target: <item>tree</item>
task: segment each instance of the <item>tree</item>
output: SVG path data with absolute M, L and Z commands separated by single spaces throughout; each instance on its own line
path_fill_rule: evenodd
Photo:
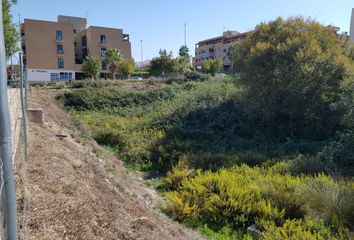
M 202 65 L 202 70 L 204 73 L 208 73 L 214 76 L 218 72 L 220 72 L 222 65 L 222 61 L 218 59 L 209 59 L 205 61 L 204 61 Z
M 281 136 L 289 136 L 306 137 L 320 139 L 333 135 L 340 127 L 340 113 L 331 107 L 338 99 L 341 92 L 341 85 L 348 77 L 350 61 L 347 55 L 347 48 L 343 47 L 343 41 L 330 29 L 314 21 L 301 18 L 291 18 L 287 20 L 279 18 L 274 21 L 260 24 L 242 43 L 236 45 L 233 57 L 234 66 L 240 73 L 240 82 L 247 91 L 243 104 L 244 112 L 251 122 L 269 130 L 274 134 Z
M 165 74 L 169 74 L 174 72 L 174 69 L 175 63 L 171 52 L 169 53 L 168 54 L 166 50 L 160 50 L 159 53 L 160 56 L 152 59 L 150 63 L 149 70 L 149 71 L 152 75 L 159 76 L 164 76 Z
M 179 56 L 182 57 L 188 57 L 189 59 L 189 49 L 186 45 L 182 45 L 179 50 Z
M 123 58 L 122 54 L 120 53 L 118 49 L 114 48 L 111 48 L 107 50 L 106 55 L 106 60 L 109 65 L 109 69 L 111 73 L 112 77 L 112 79 L 115 79 L 115 75 L 117 71 L 119 64 L 122 62 Z
M 87 56 L 82 65 L 82 70 L 86 77 L 87 78 L 91 78 L 95 79 L 97 78 L 99 73 L 100 73 L 101 67 L 101 59 L 96 57 L 89 56 L 88 58 Z
M 130 75 L 134 73 L 135 67 L 135 63 L 133 59 L 126 59 L 128 60 L 123 60 L 118 66 L 117 72 L 122 75 L 123 75 L 124 78 L 130 78 Z
M 10 8 L 12 4 L 16 4 L 18 0 L 2 0 L 3 8 L 3 24 L 4 30 L 5 44 L 6 56 L 9 57 L 17 51 L 18 49 L 17 43 L 19 38 L 19 35 L 16 29 L 16 25 L 12 22 L 12 16 L 10 12 Z
M 191 65 L 189 56 L 182 56 L 175 59 L 174 60 L 174 71 L 172 72 L 179 74 L 184 74 L 190 71 L 191 71 L 192 67 Z

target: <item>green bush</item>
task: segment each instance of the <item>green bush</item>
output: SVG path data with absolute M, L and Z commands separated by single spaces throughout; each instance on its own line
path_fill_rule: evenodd
M 165 180 L 166 185 L 168 186 L 170 190 L 174 190 L 178 188 L 182 182 L 186 179 L 192 174 L 194 170 L 189 169 L 185 167 L 185 162 L 187 161 L 183 158 L 181 158 L 177 165 L 174 166 L 171 171 L 167 173 Z
M 165 82 L 168 84 L 177 83 L 179 84 L 192 81 L 197 82 L 201 82 L 210 80 L 211 78 L 208 74 L 204 74 L 196 71 L 190 71 L 192 72 L 187 72 L 187 73 L 183 75 L 179 75 L 171 77 L 168 78 Z
M 85 88 L 70 92 L 66 92 L 64 96 L 64 105 L 67 107 L 72 107 L 78 110 L 96 110 L 98 111 L 107 110 L 112 112 L 114 109 L 145 105 L 150 104 L 157 101 L 161 101 L 168 100 L 174 97 L 176 93 L 177 88 L 168 87 L 161 89 L 156 89 L 150 90 L 146 92 L 129 92 L 125 91 L 115 88 L 103 88 L 99 89 L 90 87 Z
M 299 239 L 304 240 L 335 240 L 340 239 L 340 236 L 334 236 L 328 228 L 321 223 L 317 223 L 312 220 L 308 218 L 304 220 L 300 219 L 286 220 L 284 224 L 280 228 L 274 224 L 269 223 L 263 224 L 264 230 L 261 235 L 260 239 L 265 240 L 284 240 L 282 239 L 297 240 Z
M 319 176 L 306 184 L 303 195 L 304 199 L 305 200 L 315 216 L 321 216 L 325 220 L 327 224 L 336 229 L 340 231 L 347 229 L 354 230 L 354 187 L 353 183 L 336 182 L 329 177 L 323 175 L 319 175 Z
M 282 174 L 281 170 L 284 164 L 280 164 L 271 168 L 249 167 L 245 165 L 222 170 L 213 173 L 209 171 L 205 172 L 197 171 L 196 176 L 192 178 L 186 178 L 178 185 L 177 190 L 167 192 L 165 197 L 169 200 L 165 207 L 165 211 L 173 218 L 181 222 L 196 221 L 209 227 L 214 231 L 219 231 L 224 227 L 229 227 L 234 231 L 244 230 L 254 223 L 262 233 L 261 239 L 300 239 L 330 239 L 349 238 L 348 231 L 352 230 L 353 212 L 353 186 L 335 182 L 332 178 L 321 175 L 317 177 L 292 176 L 287 174 Z
M 240 83 L 247 89 L 247 93 L 242 103 L 243 108 L 248 119 L 259 128 L 266 128 L 274 135 L 285 137 L 313 139 L 327 139 L 334 136 L 336 132 L 341 129 L 341 117 L 343 113 L 339 108 L 333 108 L 332 104 L 338 101 L 344 90 L 342 86 L 345 82 L 353 82 L 353 77 L 350 72 L 352 62 L 346 55 L 347 50 L 342 38 L 335 36 L 330 28 L 321 25 L 314 21 L 301 18 L 290 18 L 286 20 L 279 18 L 268 23 L 262 23 L 240 44 L 236 45 L 236 49 L 233 58 L 235 69 L 241 73 Z
M 336 174 L 336 167 L 333 161 L 325 160 L 324 160 L 317 156 L 309 155 L 302 155 L 300 154 L 295 158 L 289 161 L 288 162 L 286 169 L 286 171 L 288 171 L 292 174 L 297 175 L 304 174 L 311 175 L 315 175 L 321 173 L 329 174 L 334 175 Z

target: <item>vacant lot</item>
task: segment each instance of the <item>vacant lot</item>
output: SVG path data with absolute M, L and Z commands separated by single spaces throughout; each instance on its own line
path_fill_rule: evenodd
M 30 107 L 43 109 L 45 122 L 43 126 L 30 124 L 30 150 L 28 166 L 30 189 L 30 209 L 28 219 L 29 239 L 201 239 L 198 235 L 172 221 L 155 209 L 161 198 L 151 189 L 145 186 L 139 176 L 126 170 L 121 162 L 90 139 L 82 138 L 67 113 L 57 106 L 49 90 L 38 91 L 34 90 L 30 97 Z M 20 171 L 21 166 L 16 166 L 20 232 L 23 237 L 23 195 Z M 68 135 L 63 139 L 57 138 L 57 134 Z

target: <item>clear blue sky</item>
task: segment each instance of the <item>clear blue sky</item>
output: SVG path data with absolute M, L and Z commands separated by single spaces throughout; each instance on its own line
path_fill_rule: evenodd
M 326 25 L 330 24 L 340 27 L 342 32 L 349 31 L 351 10 L 354 6 L 354 0 L 266 0 L 249 0 L 245 1 L 235 0 L 62 0 L 58 1 L 50 0 L 18 0 L 18 4 L 12 8 L 14 19 L 18 20 L 18 14 L 21 14 L 21 18 L 29 18 L 56 21 L 57 15 L 66 15 L 84 17 L 88 11 L 88 25 L 122 28 L 124 32 L 130 34 L 130 40 L 132 44 L 132 54 L 136 61 L 140 61 L 140 40 L 143 40 L 143 47 L 144 59 L 148 59 L 158 55 L 159 49 L 166 49 L 173 52 L 175 57 L 178 53 L 178 49 L 184 42 L 184 23 L 187 23 L 187 44 L 192 55 L 194 52 L 194 44 L 200 40 L 221 35 L 223 30 L 236 30 L 240 32 L 251 30 L 260 22 L 273 20 L 277 17 L 301 16 L 310 17 Z

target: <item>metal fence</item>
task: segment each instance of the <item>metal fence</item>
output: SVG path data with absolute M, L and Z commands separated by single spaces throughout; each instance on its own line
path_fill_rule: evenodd
M 29 202 L 29 197 L 30 191 L 27 173 L 28 152 L 27 121 L 27 97 L 26 82 L 22 73 L 21 58 L 20 54 L 17 58 L 13 59 L 12 64 L 8 64 L 7 68 L 8 76 L 7 96 L 11 130 L 12 160 L 12 164 L 16 181 L 18 210 L 24 211 L 19 220 L 17 228 L 20 239 L 28 239 L 29 235 L 28 224 Z M 0 158 L 0 235 L 1 239 L 9 239 L 7 231 L 9 222 L 7 221 L 6 210 L 8 203 L 6 203 L 6 192 L 4 188 L 4 179 L 3 162 Z M 16 71 L 14 69 L 16 65 Z
M 6 56 L 2 8 L 3 1 L 0 1 L 0 233 L 1 239 L 17 240 L 19 235 L 18 233 L 19 225 L 21 230 L 20 235 L 22 239 L 28 239 L 28 228 L 27 226 L 29 206 L 29 187 L 27 175 L 28 142 L 27 137 L 27 90 L 23 75 L 23 64 L 21 52 L 17 56 L 17 64 L 13 64 L 16 59 L 10 58 L 10 65 Z M 17 202 L 23 203 L 22 207 L 24 212 L 21 223 L 18 225 Z M 14 178 L 14 160 L 18 166 L 16 169 L 18 177 L 17 179 L 17 193 L 21 191 L 21 197 L 16 196 L 16 190 Z M 19 190 L 20 186 L 22 191 Z

